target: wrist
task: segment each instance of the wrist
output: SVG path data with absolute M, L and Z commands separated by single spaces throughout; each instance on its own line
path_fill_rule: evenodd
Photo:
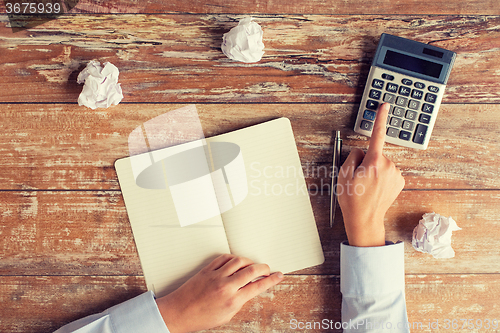
M 372 221 L 369 223 L 350 222 L 349 220 L 345 223 L 347 238 L 348 236 L 349 245 L 353 246 L 362 247 L 366 247 L 385 246 L 385 228 L 383 223 L 383 219 L 380 220 Z
M 181 333 L 185 331 L 177 324 L 179 323 L 178 316 L 175 312 L 175 306 L 169 306 L 168 294 L 166 296 L 156 299 L 156 302 L 161 315 L 170 333 Z

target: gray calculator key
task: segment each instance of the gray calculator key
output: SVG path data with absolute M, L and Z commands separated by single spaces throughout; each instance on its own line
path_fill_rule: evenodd
M 402 128 L 406 130 L 412 131 L 414 127 L 414 123 L 410 121 L 406 120 L 403 123 L 403 124 Z
M 378 79 L 374 79 L 372 82 L 372 87 L 378 89 L 382 89 L 384 85 L 384 81 Z
M 430 122 L 431 116 L 427 114 L 421 114 L 419 118 L 419 121 L 423 123 L 428 124 Z
M 409 109 L 418 110 L 420 105 L 420 102 L 414 100 L 410 100 L 408 106 Z
M 363 120 L 360 125 L 360 129 L 367 131 L 370 131 L 372 129 L 373 123 L 369 121 L 365 120 Z
M 435 103 L 437 99 L 437 95 L 429 93 L 427 93 L 425 97 L 425 101 L 431 103 Z
M 422 111 L 428 113 L 432 113 L 433 111 L 434 106 L 426 103 L 424 103 L 422 107 Z
M 400 130 L 390 127 L 388 127 L 387 130 L 386 134 L 389 136 L 394 137 L 398 137 L 399 131 Z
M 405 96 L 410 96 L 411 89 L 409 87 L 401 86 L 399 89 L 399 94 Z
M 409 99 L 399 96 L 398 96 L 396 101 L 396 105 L 403 107 L 406 107 L 408 100 Z
M 377 100 L 380 99 L 381 95 L 381 91 L 373 89 L 371 89 L 369 95 L 370 98 L 377 99 Z
M 396 98 L 396 96 L 392 94 L 386 93 L 385 93 L 383 98 L 384 102 L 387 102 L 393 104 L 395 102 Z
M 416 128 L 415 133 L 413 138 L 413 142 L 418 144 L 422 144 L 424 142 L 426 133 L 428 127 L 427 126 L 422 124 L 418 124 Z
M 411 137 L 411 133 L 406 131 L 402 131 L 404 130 L 400 131 L 399 138 L 403 140 L 409 141 Z
M 402 118 L 392 117 L 390 121 L 390 125 L 398 128 L 401 127 L 402 122 Z
M 379 103 L 377 101 L 369 100 L 368 99 L 366 106 L 366 108 L 373 110 L 377 110 L 377 107 L 378 109 Z
M 389 83 L 388 83 L 386 87 L 386 90 L 393 93 L 397 93 L 398 89 L 399 86 L 397 84 Z
M 416 120 L 417 112 L 408 110 L 406 113 L 406 117 L 405 118 L 412 120 Z
M 394 107 L 393 113 L 395 116 L 402 117 L 404 116 L 405 109 L 404 109 L 400 107 Z

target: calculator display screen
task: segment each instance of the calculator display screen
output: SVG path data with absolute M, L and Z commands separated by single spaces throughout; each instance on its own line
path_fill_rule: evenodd
M 387 49 L 383 63 L 388 65 L 407 70 L 425 75 L 436 78 L 439 78 L 443 67 L 443 65 L 437 63 L 396 52 Z

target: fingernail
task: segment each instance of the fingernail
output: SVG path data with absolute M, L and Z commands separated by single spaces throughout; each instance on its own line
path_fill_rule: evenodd
M 284 276 L 281 272 L 277 272 L 277 277 L 280 279 L 284 278 Z

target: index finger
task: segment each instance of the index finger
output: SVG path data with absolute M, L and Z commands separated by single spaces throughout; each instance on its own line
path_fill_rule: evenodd
M 386 124 L 389 111 L 390 107 L 390 104 L 384 102 L 379 108 L 377 113 L 376 118 L 372 132 L 369 147 L 366 155 L 381 155 L 382 153 L 385 140 L 386 130 Z
M 251 282 L 239 290 L 239 292 L 246 301 L 256 296 L 275 285 L 282 281 L 284 276 L 281 272 L 276 272 L 257 281 Z

